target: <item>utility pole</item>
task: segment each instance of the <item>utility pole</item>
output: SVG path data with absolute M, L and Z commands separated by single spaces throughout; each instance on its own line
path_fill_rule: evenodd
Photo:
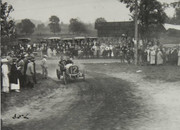
M 139 1 L 135 0 L 135 35 L 134 33 L 135 41 L 135 65 L 139 64 L 138 63 L 138 2 Z

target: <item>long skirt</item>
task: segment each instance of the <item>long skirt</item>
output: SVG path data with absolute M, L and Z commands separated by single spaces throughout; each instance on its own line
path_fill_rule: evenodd
M 18 83 L 17 84 L 13 83 L 10 84 L 11 91 L 12 90 L 19 90 L 20 89 L 20 85 L 19 80 L 18 78 Z
M 163 57 L 162 59 L 161 55 L 157 55 L 157 65 L 159 65 L 163 64 Z
M 150 58 L 150 64 L 155 64 L 155 56 L 152 55 Z
M 8 75 L 4 75 L 2 78 L 2 92 L 9 92 L 9 79 Z

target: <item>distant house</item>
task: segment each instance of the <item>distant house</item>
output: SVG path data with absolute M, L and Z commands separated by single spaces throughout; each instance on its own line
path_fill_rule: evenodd
M 179 30 L 180 32 L 180 25 L 167 24 L 164 24 L 164 26 L 166 30 L 171 29 Z
M 95 25 L 95 29 L 97 29 L 97 33 L 98 37 L 119 37 L 123 35 L 121 34 L 125 34 L 129 36 L 134 36 L 134 22 L 132 21 L 126 21 L 122 22 L 108 22 L 96 23 Z

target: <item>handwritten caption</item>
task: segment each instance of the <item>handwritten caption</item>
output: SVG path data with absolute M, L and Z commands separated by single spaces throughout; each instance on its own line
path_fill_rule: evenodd
M 29 116 L 28 118 L 29 114 L 23 115 L 25 114 L 19 115 L 21 114 L 13 114 L 15 115 L 11 118 L 16 119 L 20 119 L 24 118 L 25 119 L 29 119 Z

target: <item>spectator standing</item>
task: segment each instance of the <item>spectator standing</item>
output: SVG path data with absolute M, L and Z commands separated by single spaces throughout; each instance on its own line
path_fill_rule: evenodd
M 127 63 L 130 64 L 130 61 L 131 55 L 129 47 L 127 50 L 127 56 L 126 60 L 127 58 Z
M 45 55 L 44 54 L 42 61 L 41 62 L 42 72 L 43 78 L 45 78 L 46 80 L 48 73 L 47 67 L 48 69 L 47 63 L 47 59 L 46 61 L 47 56 Z
M 149 65 L 150 59 L 150 51 L 149 46 L 146 51 L 147 55 L 147 62 Z
M 94 44 L 92 48 L 91 47 L 91 51 L 93 52 L 93 59 L 96 55 L 97 57 L 97 46 Z
M 121 48 L 121 49 L 123 53 L 123 60 L 126 59 L 127 48 L 125 44 L 124 43 L 122 47 Z
M 52 57 L 52 52 L 51 48 L 48 47 L 47 52 L 48 57 Z
M 1 70 L 2 74 L 2 92 L 9 93 L 9 79 L 8 75 L 9 73 L 8 64 L 8 60 L 7 59 L 3 59 L 1 60 L 2 66 L 1 65 L 2 72 Z
M 153 48 L 151 48 L 150 53 L 150 63 L 151 65 L 155 65 L 156 53 L 155 49 Z
M 167 48 L 165 52 L 166 54 L 166 63 L 169 63 L 170 59 L 170 48 Z
M 114 56 L 113 51 L 113 47 L 110 43 L 109 48 L 109 57 L 112 58 L 110 57 Z
M 163 55 L 160 49 L 158 49 L 157 56 L 157 65 L 162 65 L 163 63 Z
M 109 57 L 109 46 L 106 46 L 105 49 L 104 53 L 106 54 L 103 54 L 107 57 Z
M 17 92 L 20 92 L 20 88 L 19 77 L 18 79 L 19 75 L 18 77 L 18 71 L 16 63 L 16 59 L 13 59 L 10 71 L 9 82 L 10 82 L 10 86 L 11 90 L 13 90 Z
M 101 46 L 97 45 L 97 56 L 96 54 L 97 58 L 99 58 L 100 54 L 100 47 Z
M 55 48 L 53 50 L 53 56 L 56 56 L 57 52 Z
M 120 48 L 119 56 L 122 64 L 123 62 L 124 64 L 124 56 L 122 55 L 124 55 L 122 50 Z
M 34 87 L 34 83 L 33 76 L 34 72 L 33 74 L 34 69 L 33 66 L 33 62 L 31 62 L 31 59 L 28 59 L 28 62 L 26 74 L 26 85 L 29 87 Z
M 33 57 L 32 56 L 31 61 L 33 64 L 33 80 L 35 84 L 37 83 L 36 76 L 36 67 L 35 58 Z
M 138 47 L 138 63 L 139 65 L 143 65 L 143 49 L 141 45 L 139 49 Z
M 174 47 L 172 54 L 171 53 L 172 63 L 171 61 L 172 65 L 177 65 L 178 61 L 178 50 L 175 48 Z
M 18 75 L 20 83 L 20 87 L 22 88 L 25 87 L 25 70 L 24 72 L 25 67 L 24 58 L 26 57 L 22 56 L 21 55 L 20 61 L 18 63 L 18 69 L 17 67 L 18 71 Z

